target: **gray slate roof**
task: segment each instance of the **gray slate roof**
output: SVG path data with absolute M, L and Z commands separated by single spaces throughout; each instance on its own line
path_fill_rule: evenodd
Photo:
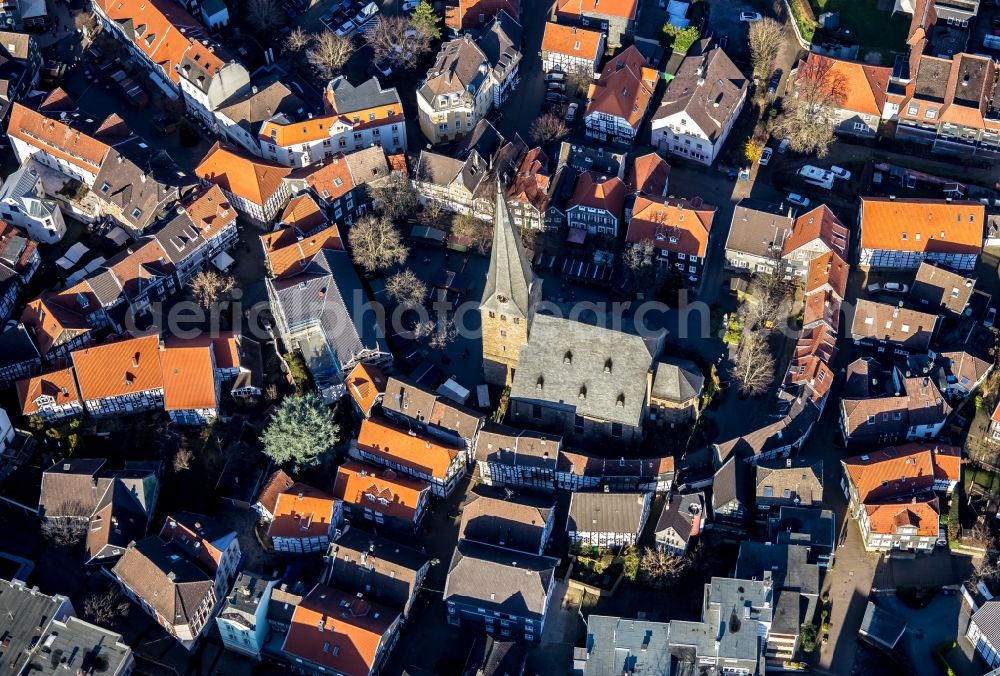
M 831 510 L 802 507 L 781 506 L 777 519 L 772 519 L 769 525 L 771 540 L 779 544 L 802 544 L 826 551 L 831 551 L 836 545 L 837 532 L 835 516 Z
M 546 315 L 536 315 L 532 323 L 529 341 L 522 349 L 510 394 L 512 399 L 546 402 L 550 406 L 558 403 L 584 416 L 636 426 L 641 424 L 646 397 L 646 380 L 654 357 L 641 336 Z
M 535 280 L 518 231 L 504 197 L 502 184 L 498 180 L 496 184 L 493 241 L 489 268 L 481 303 L 482 309 L 497 313 L 530 318 L 541 289 L 541 280 Z
M 672 529 L 685 543 L 689 542 L 696 519 L 698 520 L 698 528 L 702 527 L 707 517 L 704 496 L 701 492 L 682 494 L 673 494 L 664 506 L 657 521 L 654 532 L 658 535 Z
M 577 492 L 572 494 L 567 523 L 567 531 L 581 533 L 625 533 L 638 534 L 643 526 L 644 509 L 649 496 L 644 493 Z
M 22 324 L 18 324 L 0 334 L 0 369 L 19 364 L 23 362 L 40 358 L 38 351 L 27 330 Z
M 296 114 L 304 109 L 305 103 L 274 75 L 263 81 L 255 82 L 249 93 L 240 94 L 223 103 L 219 111 L 249 132 L 256 133 L 262 123 L 279 114 Z
M 891 652 L 902 637 L 906 629 L 906 623 L 892 614 L 877 607 L 873 602 L 869 601 L 863 618 L 859 633 L 862 637 Z
M 41 676 L 65 676 L 69 674 L 85 674 L 97 676 L 117 673 L 122 666 L 132 660 L 132 649 L 122 641 L 122 636 L 71 616 L 64 622 L 53 622 L 39 640 L 39 648 L 29 667 L 31 674 Z
M 677 358 L 667 358 L 657 362 L 652 387 L 652 397 L 680 403 L 688 401 L 701 395 L 704 377 L 695 363 L 689 360 Z
M 332 95 L 334 107 L 339 114 L 345 115 L 359 110 L 395 104 L 401 106 L 401 101 L 395 88 L 383 89 L 378 79 L 374 77 L 356 86 L 352 85 L 344 76 L 338 76 L 328 84 L 327 91 Z
M 538 621 L 542 620 L 547 609 L 548 590 L 555 573 L 556 559 L 517 552 L 464 540 L 460 540 L 452 558 L 444 591 L 444 601 L 470 605 Z
M 794 220 L 781 206 L 747 199 L 743 199 L 737 205 L 734 211 L 725 247 L 727 251 L 736 251 L 766 258 L 774 254 L 775 246 L 779 253 L 783 243 L 791 233 Z
M 731 456 L 714 475 L 712 496 L 713 510 L 717 510 L 732 501 L 737 499 L 745 508 L 750 508 L 750 490 L 751 473 L 748 464 L 743 460 Z
M 409 602 L 415 586 L 420 582 L 420 575 L 430 558 L 421 552 L 388 539 L 373 535 L 355 528 L 350 528 L 336 541 L 330 544 L 328 552 L 330 577 L 328 583 L 349 592 L 372 594 L 378 601 L 401 611 L 405 614 L 409 612 Z
M 633 673 L 645 676 L 671 676 L 669 642 L 670 624 L 597 615 L 591 615 L 587 618 L 586 661 L 582 676 L 606 676 Z
M 546 524 L 555 508 L 554 502 L 523 498 L 500 499 L 485 495 L 473 493 L 472 498 L 462 507 L 462 516 L 459 531 L 459 538 L 465 538 L 486 544 L 491 544 L 530 553 L 537 553 L 543 545 L 542 538 Z
M 487 74 L 480 70 L 480 66 L 489 67 L 489 59 L 469 35 L 465 35 L 442 44 L 434 65 L 428 70 L 425 81 L 418 90 L 418 94 L 431 102 L 437 95 L 478 91 Z
M 388 347 L 372 312 L 366 312 L 368 298 L 346 251 L 321 250 L 300 275 L 268 281 L 274 285 L 278 302 L 288 324 L 293 332 L 299 327 L 312 324 L 320 327 L 342 369 L 350 368 L 364 350 L 377 350 L 388 354 Z
M 968 304 L 975 287 L 975 280 L 926 262 L 922 262 L 919 267 L 909 294 L 910 301 L 917 307 L 931 311 L 947 311 L 957 314 L 962 313 Z
M 474 455 L 476 459 L 499 464 L 530 466 L 555 470 L 557 465 L 561 443 L 561 437 L 554 435 L 528 430 L 522 430 L 491 422 L 483 427 L 477 436 Z
M 668 85 L 659 108 L 653 116 L 653 121 L 684 111 L 691 117 L 713 143 L 717 140 L 745 94 L 748 84 L 746 79 L 721 48 L 716 47 L 697 55 L 691 55 L 684 59 L 674 78 Z
M 985 602 L 972 616 L 971 620 L 977 627 L 982 634 L 984 639 L 995 649 L 1000 648 L 1000 600 L 994 599 Z
M 46 595 L 26 586 L 20 581 L 8 581 L 0 579 L 0 625 L 0 635 L 4 640 L 3 648 L 0 652 L 0 674 L 20 674 L 28 658 L 28 652 L 37 641 L 40 633 L 38 627 L 46 627 L 51 619 L 69 602 L 65 597 Z
M 758 641 L 756 622 L 771 624 L 773 613 L 773 589 L 771 585 L 760 580 L 749 580 L 713 577 L 710 583 L 706 585 L 706 605 L 717 622 L 724 625 L 726 629 L 718 640 L 718 656 L 723 659 L 755 660 L 761 651 Z M 705 617 L 709 625 L 720 626 Z

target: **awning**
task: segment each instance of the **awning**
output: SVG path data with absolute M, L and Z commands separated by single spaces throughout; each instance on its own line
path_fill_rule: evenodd
M 567 237 L 567 242 L 576 244 L 580 244 L 584 243 L 587 234 L 585 230 L 578 228 L 570 228 Z
M 69 248 L 63 256 L 56 261 L 57 266 L 65 270 L 67 270 L 75 266 L 82 256 L 89 251 L 89 248 L 81 242 L 77 242 L 73 246 Z
M 235 262 L 235 261 L 230 255 L 225 252 L 223 252 L 212 259 L 212 264 L 218 269 L 223 272 L 227 271 Z
M 115 225 L 105 236 L 119 246 L 124 245 L 129 239 L 129 235 L 121 228 Z

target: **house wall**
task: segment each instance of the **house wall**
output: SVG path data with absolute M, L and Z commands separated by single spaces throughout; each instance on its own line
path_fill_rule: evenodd
M 524 466 L 479 460 L 477 464 L 481 480 L 487 485 L 494 486 L 510 486 L 535 488 L 545 490 L 553 490 L 555 486 L 555 473 L 553 469 Z
M 974 271 L 978 260 L 978 254 L 949 254 L 861 248 L 859 264 L 863 267 L 869 267 L 873 269 L 891 269 L 902 270 L 917 269 L 921 263 L 925 261 L 938 264 L 958 271 Z
M 513 420 L 521 426 L 552 430 L 570 439 L 579 439 L 596 442 L 609 441 L 624 443 L 634 443 L 642 439 L 641 419 L 635 424 L 614 424 L 606 420 L 576 415 L 576 408 L 569 405 L 539 400 L 528 400 L 513 398 L 510 403 Z
M 626 119 L 603 112 L 593 112 L 585 116 L 584 120 L 586 136 L 601 142 L 633 143 L 637 130 Z
M 993 646 L 975 622 L 970 622 L 966 633 L 966 637 L 975 647 L 976 651 L 982 658 L 990 668 L 1000 667 L 1000 646 Z
M 421 92 L 417 92 L 418 118 L 421 132 L 435 145 L 448 141 L 456 141 L 473 129 L 476 123 L 488 114 L 494 103 L 493 83 L 492 78 L 486 77 L 478 90 L 473 94 L 466 92 L 437 96 L 431 101 L 425 99 Z
M 95 417 L 105 417 L 123 413 L 127 414 L 149 410 L 163 410 L 163 391 L 160 387 L 156 389 L 104 398 L 83 401 L 87 412 Z
M 355 126 L 342 118 L 331 118 L 328 137 L 307 142 L 284 146 L 278 145 L 267 137 L 259 137 L 260 146 L 264 157 L 285 166 L 294 167 L 304 167 L 332 159 L 335 154 L 342 153 L 347 154 L 373 146 L 383 147 L 387 153 L 406 152 L 405 120 L 400 115 L 398 121 L 389 122 L 375 126 Z
M 272 537 L 272 546 L 274 551 L 300 554 L 318 552 L 326 552 L 330 541 L 329 533 L 321 536 L 316 536 L 304 538 L 284 537 Z
M 607 210 L 581 206 L 572 206 L 566 210 L 567 223 L 569 227 L 584 229 L 591 234 L 609 234 L 617 236 L 619 219 Z
M 541 638 L 553 587 L 554 575 L 547 591 L 545 608 L 541 619 L 531 618 L 491 611 L 486 608 L 447 599 L 447 622 L 453 626 L 470 626 L 480 631 L 484 631 L 498 640 L 520 640 L 537 643 Z

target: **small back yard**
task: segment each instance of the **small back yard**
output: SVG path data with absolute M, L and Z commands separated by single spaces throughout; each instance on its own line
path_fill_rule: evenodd
M 804 37 L 810 40 L 818 28 L 815 18 L 826 12 L 838 12 L 840 17 L 840 27 L 846 35 L 860 44 L 859 60 L 863 60 L 866 52 L 879 52 L 882 56 L 881 65 L 892 66 L 892 53 L 904 51 L 910 20 L 909 16 L 901 13 L 894 16 L 891 12 L 880 9 L 876 0 L 792 0 L 795 18 Z M 808 2 L 814 17 L 804 16 L 805 12 L 800 11 L 801 5 Z

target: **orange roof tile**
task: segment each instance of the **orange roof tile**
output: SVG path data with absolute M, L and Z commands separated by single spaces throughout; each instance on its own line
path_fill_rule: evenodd
M 261 504 L 269 513 L 273 514 L 279 495 L 294 485 L 294 481 L 289 475 L 279 468 L 272 473 L 256 498 L 256 502 Z
M 370 415 L 372 408 L 380 396 L 384 394 L 387 382 L 386 376 L 378 366 L 359 362 L 346 377 L 347 390 L 366 417 Z
M 159 337 L 151 335 L 111 343 L 75 351 L 71 355 L 83 401 L 92 401 L 106 398 L 138 393 L 162 388 L 163 382 L 159 358 Z
M 129 23 L 134 34 L 133 44 L 158 66 L 173 83 L 180 83 L 180 68 L 194 76 L 203 72 L 211 77 L 225 64 L 227 60 L 219 45 L 213 43 L 198 21 L 179 5 L 169 0 L 96 0 L 103 12 L 112 20 L 122 24 Z
M 540 147 L 529 150 L 522 160 L 517 173 L 507 193 L 507 201 L 527 203 L 538 209 L 543 209 L 547 201 L 550 178 L 547 168 L 548 158 Z
M 889 80 L 893 70 L 888 67 L 875 66 L 854 62 L 835 59 L 812 52 L 804 63 L 810 67 L 842 81 L 846 97 L 840 108 L 851 111 L 868 115 L 881 116 L 886 99 Z
M 291 274 L 296 274 L 321 250 L 344 250 L 337 224 L 332 224 L 327 228 L 307 237 L 300 237 L 297 228 L 287 228 L 260 236 L 272 274 L 276 279 Z M 288 243 L 293 236 L 294 240 Z
M 347 594 L 318 584 L 296 607 L 282 649 L 284 653 L 322 666 L 329 671 L 347 676 L 367 676 L 373 672 L 384 636 L 399 616 L 399 613 L 351 594 Z
M 650 240 L 656 248 L 705 258 L 707 252 L 707 246 L 716 208 L 712 205 L 679 199 L 670 199 L 659 196 L 650 197 L 638 196 L 635 201 L 626 236 L 626 241 L 635 244 Z
M 549 21 L 545 26 L 541 48 L 542 52 L 550 52 L 588 60 L 594 62 L 600 60 L 604 34 L 602 32 L 564 25 Z
M 602 5 L 599 0 L 557 0 L 556 10 L 558 15 L 568 18 L 587 16 L 610 16 L 632 20 L 636 18 L 639 5 L 639 0 L 604 0 Z
M 188 346 L 186 347 L 167 347 L 160 352 L 165 407 L 166 411 L 177 411 L 197 409 L 217 409 L 218 404 L 211 346 Z
M 645 155 L 635 158 L 632 171 L 628 184 L 629 193 L 640 193 L 648 195 L 664 195 L 667 189 L 671 168 L 664 158 L 657 154 L 652 152 Z
M 273 517 L 268 533 L 269 537 L 300 538 L 321 537 L 328 534 L 334 519 L 335 503 L 334 499 L 322 491 L 301 483 L 296 483 L 278 495 L 273 512 Z
M 892 447 L 842 460 L 849 479 L 856 489 L 860 501 L 864 503 L 874 503 L 893 499 L 900 495 L 907 495 L 924 490 L 931 490 L 936 480 L 952 482 L 961 481 L 961 451 L 958 447 L 931 443 L 913 443 Z
M 401 429 L 379 420 L 367 419 L 362 422 L 357 442 L 359 448 L 376 456 L 409 468 L 416 472 L 426 474 L 437 479 L 443 479 L 447 476 L 448 470 L 458 457 L 458 451 L 441 445 L 435 441 Z
M 519 20 L 520 14 L 520 0 L 452 0 L 445 3 L 444 14 L 445 25 L 456 31 L 481 28 L 501 10 L 506 11 L 514 20 Z
M 912 251 L 935 253 L 961 253 L 978 254 L 982 247 L 985 212 L 983 204 L 969 201 L 946 201 L 930 199 L 903 199 L 863 197 L 861 208 L 861 248 L 866 249 Z
M 184 203 L 184 208 L 202 237 L 207 240 L 212 238 L 222 230 L 236 221 L 237 213 L 219 186 L 214 184 L 206 189 L 200 191 Z
M 633 129 L 637 129 L 647 110 L 659 77 L 657 71 L 648 67 L 644 58 L 634 45 L 629 47 L 611 60 L 603 67 L 600 79 L 590 86 L 585 115 L 601 113 L 624 119 Z
M 41 297 L 30 301 L 26 306 L 20 319 L 33 335 L 40 354 L 44 355 L 54 348 L 80 335 L 88 333 L 91 329 L 81 311 L 64 307 L 53 294 L 45 294 Z
M 289 168 L 235 151 L 216 142 L 209 151 L 195 170 L 196 175 L 218 185 L 225 190 L 262 207 L 280 190 L 283 180 L 292 172 Z
M 7 131 L 9 135 L 35 147 L 41 148 L 53 156 L 78 167 L 95 175 L 110 150 L 110 146 L 57 120 L 49 118 L 18 103 L 13 104 L 8 122 Z
M 923 537 L 938 536 L 940 526 L 939 522 L 938 499 L 934 497 L 929 499 L 921 500 L 914 498 L 908 503 L 899 503 L 876 505 L 864 505 L 872 533 L 892 535 L 896 534 L 900 527 L 912 526 L 916 528 L 915 535 Z
M 626 189 L 625 184 L 615 175 L 602 181 L 592 172 L 588 171 L 582 173 L 578 178 L 571 198 L 567 203 L 567 207 L 580 206 L 606 210 L 617 218 L 622 218 Z
M 402 475 L 390 469 L 383 469 L 352 461 L 348 461 L 338 468 L 332 495 L 346 503 L 380 512 L 388 516 L 411 522 L 416 518 L 418 505 L 421 495 L 429 491 L 430 485 L 426 482 Z
M 849 231 L 826 205 L 821 205 L 794 219 L 791 234 L 782 245 L 782 255 L 788 255 L 797 249 L 818 240 L 830 250 L 836 252 L 841 259 L 846 259 L 848 252 Z
M 810 294 L 820 290 L 828 289 L 834 292 L 839 299 L 843 300 L 850 271 L 848 264 L 839 256 L 832 251 L 811 260 L 807 269 L 805 288 L 805 293 Z
M 283 226 L 296 226 L 300 231 L 308 233 L 325 226 L 328 222 L 326 215 L 320 208 L 316 201 L 310 194 L 306 193 L 295 197 L 291 199 L 279 217 L 278 222 Z
M 282 124 L 272 120 L 264 122 L 258 135 L 261 140 L 272 143 L 277 146 L 286 147 L 297 144 L 308 143 L 325 139 L 330 137 L 330 129 L 339 119 L 335 116 L 323 116 L 296 122 Z
M 349 164 L 342 153 L 338 153 L 323 166 L 310 173 L 305 179 L 307 184 L 321 199 L 330 201 L 335 200 L 345 195 L 356 187 Z
M 66 368 L 21 380 L 16 383 L 16 387 L 21 408 L 22 414 L 28 416 L 37 413 L 38 409 L 36 402 L 39 397 L 43 396 L 50 397 L 55 405 L 62 406 L 78 402 L 80 399 L 72 369 Z

